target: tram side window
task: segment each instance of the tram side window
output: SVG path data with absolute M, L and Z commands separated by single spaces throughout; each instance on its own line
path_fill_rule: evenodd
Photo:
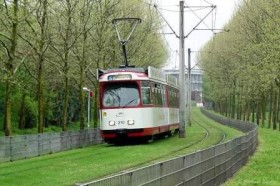
M 146 105 L 147 104 L 151 104 L 151 98 L 150 85 L 149 81 L 142 81 L 141 84 L 141 90 L 142 100 L 142 104 Z
M 151 86 L 152 92 L 151 90 L 152 98 L 153 102 L 155 106 L 164 106 L 166 102 L 166 95 L 165 97 L 166 93 L 165 88 L 163 85 L 156 83 L 152 83 Z
M 178 90 L 177 90 L 173 88 L 169 87 L 168 89 L 169 93 L 169 106 L 172 107 L 178 107 L 179 103 L 179 94 Z
M 167 100 L 166 99 L 166 87 L 163 85 L 161 85 L 161 96 L 162 102 L 162 106 L 166 105 Z

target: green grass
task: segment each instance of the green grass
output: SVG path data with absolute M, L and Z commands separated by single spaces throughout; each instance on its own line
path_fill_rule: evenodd
M 178 136 L 174 136 L 170 138 L 155 141 L 147 144 L 120 146 L 111 146 L 106 144 L 102 144 L 74 150 L 23 160 L 13 162 L 1 163 L 0 166 L 0 185 L 72 185 L 78 182 L 84 182 L 93 180 L 102 176 L 118 172 L 122 170 L 145 165 L 161 160 L 180 155 L 210 146 L 218 141 L 220 137 L 219 132 L 215 126 L 220 126 L 213 121 L 206 118 L 198 109 L 194 109 L 193 116 L 195 119 L 191 127 L 186 127 L 186 138 L 178 138 Z M 193 142 L 204 138 L 205 134 L 205 130 L 200 127 L 196 122 L 202 123 L 209 129 L 210 133 L 208 138 L 200 143 L 185 150 L 180 150 L 184 147 L 190 146 Z M 224 130 L 228 131 L 227 140 L 241 134 L 240 132 L 226 127 Z
M 228 181 L 225 185 L 230 186 L 241 186 L 245 185 L 254 186 L 280 186 L 280 148 L 279 150 L 280 144 L 280 135 L 279 131 L 275 131 L 268 129 L 259 128 L 259 145 L 255 153 L 244 167 L 234 175 L 234 177 Z

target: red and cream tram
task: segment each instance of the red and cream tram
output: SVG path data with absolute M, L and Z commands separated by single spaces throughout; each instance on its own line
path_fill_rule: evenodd
M 123 68 L 107 70 L 102 70 L 98 69 L 97 77 L 98 77 L 100 88 L 100 127 L 101 135 L 105 142 L 114 143 L 121 139 L 150 139 L 155 136 L 160 135 L 168 135 L 178 131 L 179 125 L 179 95 L 177 79 L 170 75 L 166 75 L 160 70 L 150 67 L 149 66 L 147 71 L 142 68 Z

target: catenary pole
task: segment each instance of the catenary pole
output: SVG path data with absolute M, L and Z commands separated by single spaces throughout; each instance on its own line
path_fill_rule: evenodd
M 179 113 L 179 138 L 185 138 L 185 109 L 186 105 L 185 100 L 186 100 L 185 87 L 185 66 L 184 47 L 184 1 L 180 1 L 180 5 L 179 24 L 179 66 L 179 78 L 180 92 Z
M 188 119 L 187 123 L 190 127 L 191 125 L 191 66 L 191 62 L 190 55 L 191 51 L 189 48 L 189 52 L 188 75 L 188 94 L 186 94 L 185 73 L 185 60 L 184 51 L 185 53 L 184 46 L 184 39 L 188 37 L 194 30 L 201 30 L 196 28 L 203 22 L 205 18 L 209 16 L 212 11 L 217 7 L 213 5 L 209 6 L 205 6 L 212 8 L 210 12 L 202 19 L 200 21 L 185 37 L 184 34 L 184 1 L 182 0 L 180 1 L 179 12 L 179 36 L 175 33 L 174 29 L 169 25 L 162 15 L 163 14 L 160 14 L 168 25 L 169 27 L 179 40 L 179 77 L 180 95 L 179 102 L 180 100 L 179 107 L 179 138 L 185 138 L 185 121 L 186 99 L 187 101 L 187 106 L 188 104 L 187 113 L 187 119 Z M 202 29 L 205 30 L 221 30 L 219 29 Z M 153 6 L 157 9 L 157 5 Z M 201 7 L 205 7 L 203 6 L 198 6 Z
M 188 48 L 188 86 L 187 90 L 188 88 L 187 93 L 187 125 L 190 126 L 191 126 L 191 50 L 192 49 Z

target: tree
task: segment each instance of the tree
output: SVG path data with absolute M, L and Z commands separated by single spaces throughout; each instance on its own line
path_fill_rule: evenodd
M 44 102 L 45 76 L 44 77 L 45 71 L 46 53 L 49 47 L 50 41 L 49 36 L 50 36 L 49 32 L 48 11 L 49 7 L 48 0 L 40 0 L 36 3 L 34 3 L 25 1 L 25 8 L 31 10 L 35 9 L 36 11 L 27 15 L 29 16 L 24 18 L 27 26 L 25 32 L 21 33 L 20 36 L 28 45 L 33 51 L 31 54 L 33 59 L 35 63 L 35 67 L 33 64 L 32 67 L 34 70 L 36 75 L 32 76 L 37 80 L 37 87 L 38 109 L 38 133 L 43 133 L 44 125 Z
M 16 70 L 17 65 L 16 61 L 16 54 L 17 42 L 18 38 L 17 36 L 18 28 L 18 24 L 19 22 L 18 17 L 19 7 L 18 0 L 14 0 L 11 5 L 8 5 L 6 1 L 4 1 L 5 11 L 5 15 L 4 19 L 6 20 L 1 19 L 1 23 L 2 22 L 4 27 L 8 32 L 8 33 L 3 31 L 0 35 L 0 43 L 4 49 L 6 56 L 6 60 L 4 61 L 5 65 L 5 77 L 4 77 L 6 85 L 5 106 L 4 123 L 5 136 L 10 136 L 12 133 L 12 127 L 11 116 L 12 108 L 11 101 L 12 103 L 11 97 L 12 95 L 13 77 Z
M 85 115 L 85 93 L 83 87 L 87 87 L 94 91 L 94 109 L 95 123 L 98 115 L 98 83 L 95 72 L 97 68 L 115 68 L 122 64 L 123 59 L 121 49 L 112 22 L 113 18 L 128 17 L 140 17 L 142 21 L 133 34 L 127 48 L 130 63 L 140 67 L 154 66 L 159 67 L 165 62 L 167 56 L 163 38 L 156 34 L 160 28 L 161 23 L 153 8 L 142 1 L 100 0 L 96 1 L 86 0 L 64 0 L 60 1 L 50 0 L 40 0 L 36 1 L 28 0 L 15 0 L 10 3 L 3 1 L 0 5 L 0 59 L 5 62 L 0 64 L 2 72 L 0 83 L 0 93 L 5 96 L 5 102 L 4 127 L 7 131 L 7 135 L 11 135 L 11 118 L 18 123 L 19 128 L 38 126 L 38 132 L 42 133 L 44 128 L 49 124 L 62 124 L 62 130 L 67 130 L 67 124 L 80 118 L 80 128 L 84 129 Z M 17 117 L 12 117 L 10 113 L 14 113 Z M 7 87 L 4 93 L 2 87 Z M 33 107 L 37 103 L 37 108 Z
M 266 112 L 269 111 L 269 121 L 275 116 L 273 124 L 274 130 L 278 119 L 277 110 L 279 103 L 279 87 L 277 83 L 279 78 L 279 45 L 274 42 L 279 39 L 279 31 L 278 33 L 280 13 L 278 3 L 272 0 L 267 2 L 261 1 L 244 1 L 230 22 L 225 26 L 230 30 L 231 34 L 221 34 L 217 36 L 204 47 L 204 51 L 211 51 L 211 55 L 206 52 L 201 55 L 199 59 L 202 61 L 202 68 L 205 69 L 205 76 L 209 80 L 206 82 L 212 85 L 213 89 L 207 89 L 207 95 L 211 95 L 212 101 L 216 103 L 220 102 L 219 98 L 223 97 L 232 101 L 225 101 L 226 108 L 230 108 L 231 117 L 236 116 L 237 119 L 244 119 L 248 120 L 252 113 L 252 120 L 265 127 L 266 116 Z M 220 91 L 227 86 L 230 93 Z M 223 79 L 226 81 L 219 81 Z
M 63 103 L 62 130 L 65 131 L 67 130 L 68 115 L 69 93 L 70 65 L 71 55 L 71 51 L 73 48 L 75 43 L 79 37 L 79 33 L 76 33 L 75 20 L 77 17 L 77 13 L 78 9 L 77 8 L 78 0 L 64 0 L 57 3 L 57 7 L 55 7 L 56 12 L 55 17 L 56 21 L 54 25 L 54 29 L 56 29 L 55 33 L 59 34 L 53 39 L 51 44 L 53 52 L 60 58 L 58 63 L 61 70 L 64 78 Z

